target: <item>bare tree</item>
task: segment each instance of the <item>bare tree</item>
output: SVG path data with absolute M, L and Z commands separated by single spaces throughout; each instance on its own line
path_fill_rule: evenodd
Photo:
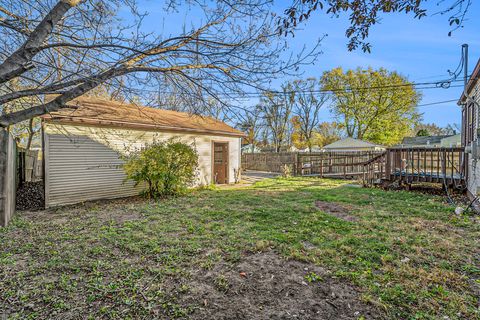
M 240 115 L 241 119 L 237 126 L 241 130 L 246 133 L 246 137 L 243 139 L 246 143 L 251 145 L 251 152 L 254 152 L 256 146 L 257 146 L 259 138 L 261 131 L 264 126 L 263 119 L 261 118 L 262 114 L 262 105 L 256 105 L 256 106 L 245 111 L 243 115 Z
M 40 131 L 41 127 L 39 119 L 33 118 L 11 125 L 7 126 L 6 129 L 10 134 L 12 134 L 18 146 L 23 148 L 30 149 L 33 141 Z M 26 97 L 19 99 L 15 100 L 0 106 L 0 114 L 5 113 L 9 113 L 24 109 L 39 102 L 36 97 Z M 11 88 L 14 90 L 23 90 L 28 88 L 19 85 L 19 81 L 11 81 Z
M 446 133 L 449 135 L 453 135 L 461 133 L 461 124 L 457 123 L 450 123 L 452 124 L 447 124 L 447 126 L 445 128 Z
M 290 119 L 295 99 L 295 94 L 292 90 L 292 86 L 289 84 L 282 86 L 282 92 L 267 92 L 261 100 L 261 106 L 263 117 L 270 134 L 271 139 L 275 152 L 280 152 L 281 148 L 289 139 L 289 131 Z
M 343 132 L 341 124 L 334 122 L 323 122 L 318 125 L 318 127 L 315 132 L 315 135 L 317 135 L 317 139 L 316 139 L 321 147 L 332 143 L 338 140 L 340 140 L 344 132 Z
M 0 85 L 4 93 L 0 95 L 0 106 L 17 99 L 34 96 L 39 96 L 42 102 L 15 112 L 0 114 L 0 126 L 4 127 L 63 108 L 67 102 L 102 85 L 113 88 L 121 86 L 132 95 L 140 96 L 149 91 L 156 95 L 164 93 L 198 100 L 191 108 L 196 110 L 213 98 L 225 107 L 231 97 L 243 93 L 247 87 L 262 88 L 272 77 L 289 73 L 303 63 L 311 62 L 317 53 L 315 45 L 310 52 L 305 50 L 282 60 L 285 43 L 278 41 L 269 10 L 269 2 L 254 0 L 232 1 L 224 0 L 202 3 L 189 0 L 190 5 L 197 5 L 203 14 L 191 28 L 186 28 L 173 35 L 145 33 L 141 27 L 145 14 L 141 13 L 134 0 L 86 0 L 30 1 L 0 0 Z M 13 79 L 18 79 L 27 90 L 15 90 L 10 86 Z M 121 19 L 118 11 L 130 9 L 131 19 L 127 21 Z M 182 0 L 167 2 L 165 11 L 167 15 L 173 4 L 179 4 Z M 48 94 L 56 94 L 56 98 L 49 100 L 44 98 Z
M 434 123 L 417 123 L 413 128 L 413 133 L 417 136 L 423 135 L 424 136 L 432 136 L 449 135 L 453 135 L 461 132 L 461 125 L 456 123 L 448 124 L 444 127 L 441 127 Z
M 318 82 L 315 78 L 311 78 L 304 80 L 298 80 L 293 82 L 293 89 L 295 93 L 295 103 L 293 111 L 293 114 L 297 117 L 300 133 L 310 152 L 312 151 L 313 144 L 314 132 L 320 121 L 320 111 L 322 107 L 328 99 L 328 95 L 319 90 Z

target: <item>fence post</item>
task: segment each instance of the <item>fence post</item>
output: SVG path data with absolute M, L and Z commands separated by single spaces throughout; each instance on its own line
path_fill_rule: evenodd
M 298 155 L 298 154 L 296 151 L 293 155 L 293 175 L 296 176 L 298 175 L 298 170 L 297 165 L 298 159 L 297 161 Z
M 391 160 L 390 153 L 391 153 L 390 149 L 387 149 L 385 155 L 386 159 L 385 172 L 385 177 L 382 177 L 388 180 L 390 180 L 391 166 Z
M 302 157 L 297 151 L 296 156 L 297 171 L 297 175 L 302 176 L 302 161 L 301 157 Z
M 25 152 L 22 151 L 24 150 L 19 150 L 17 153 L 16 157 L 17 161 L 17 166 L 18 168 L 17 173 L 18 185 L 21 186 L 22 186 L 24 181 L 25 181 Z
M 7 176 L 6 178 L 7 172 L 7 167 L 8 145 L 8 135 L 7 131 L 0 127 L 0 226 L 6 226 L 7 214 L 6 205 L 7 199 L 6 184 Z
M 445 178 L 446 180 L 447 168 L 447 156 L 446 149 L 443 149 L 442 154 L 443 154 L 442 169 L 442 178 Z
M 16 174 L 15 170 L 16 156 L 15 144 L 12 138 L 8 132 L 2 128 L 0 128 L 0 226 L 6 226 L 14 212 L 15 208 L 15 200 L 16 184 L 15 182 Z
M 320 178 L 323 178 L 323 158 L 321 158 L 320 163 Z

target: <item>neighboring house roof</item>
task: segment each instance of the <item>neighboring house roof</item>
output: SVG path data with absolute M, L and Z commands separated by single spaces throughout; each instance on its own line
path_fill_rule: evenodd
M 376 144 L 361 140 L 348 137 L 334 142 L 330 144 L 323 147 L 323 149 L 347 149 L 364 148 L 368 148 L 383 147 L 381 146 Z
M 169 131 L 174 131 L 204 133 L 243 137 L 244 133 L 231 127 L 225 123 L 210 117 L 200 116 L 182 112 L 158 109 L 113 101 L 87 97 L 81 97 L 67 103 L 67 107 L 41 117 L 47 121 L 51 121 L 63 123 L 115 126 L 143 129 L 155 129 Z
M 442 135 L 438 136 L 429 136 L 409 137 L 405 137 L 402 141 L 402 145 L 417 146 L 439 145 L 440 145 L 442 140 L 442 139 L 450 137 L 452 135 Z

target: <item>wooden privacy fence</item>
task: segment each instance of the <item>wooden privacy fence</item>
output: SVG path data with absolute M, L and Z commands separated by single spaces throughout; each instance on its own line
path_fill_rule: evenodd
M 275 172 L 280 173 L 285 165 L 291 166 L 292 170 L 296 166 L 297 158 L 298 153 L 290 152 L 282 152 L 278 153 L 242 153 L 242 169 L 245 170 L 263 171 L 270 172 Z
M 18 179 L 19 183 L 21 184 L 24 182 L 35 182 L 43 180 L 43 171 L 41 155 L 38 150 L 26 150 L 20 149 L 17 153 Z
M 296 175 L 305 176 L 334 177 L 349 178 L 362 177 L 364 170 L 364 163 L 377 156 L 383 151 L 350 151 L 348 152 L 326 152 L 304 153 L 297 152 L 283 153 L 248 153 L 242 154 L 242 168 L 245 170 L 250 170 L 274 172 L 282 172 L 285 166 L 289 166 L 292 173 Z
M 358 178 L 363 176 L 364 168 L 364 163 L 374 158 L 383 153 L 382 151 L 351 151 L 347 152 L 325 152 L 308 154 L 308 153 L 298 153 L 296 171 L 297 175 L 308 176 L 330 177 L 335 178 Z

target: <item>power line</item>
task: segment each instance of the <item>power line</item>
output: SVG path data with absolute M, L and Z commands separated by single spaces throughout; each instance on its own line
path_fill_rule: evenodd
M 420 107 L 429 106 L 443 104 L 447 103 L 456 102 L 459 100 L 457 99 L 451 99 L 453 100 L 448 100 L 435 102 L 423 104 L 417 105 L 417 107 Z
M 418 90 L 439 89 L 444 89 L 462 87 L 462 85 L 450 85 L 455 82 L 463 82 L 463 79 L 458 79 L 452 72 L 453 78 L 426 82 L 409 82 L 401 84 L 386 85 L 365 87 L 348 87 L 328 89 L 308 90 L 292 90 L 286 91 L 275 89 L 257 88 L 259 92 L 241 92 L 241 88 L 236 92 L 218 92 L 214 95 L 218 97 L 233 98 L 259 98 L 264 97 L 264 93 L 281 94 L 305 93 L 332 94 L 344 92 L 349 93 L 361 92 L 373 90 L 394 89 L 399 89 L 407 87 L 414 87 Z M 177 92 L 153 90 L 144 88 L 130 88 L 129 91 L 146 92 L 168 95 L 176 95 L 180 96 L 185 95 L 191 95 L 191 92 Z M 469 79 L 475 79 L 470 76 Z M 460 67 L 462 62 L 460 60 Z
M 320 90 L 296 90 L 288 91 L 268 90 L 266 89 L 261 92 L 230 93 L 224 93 L 226 92 L 215 94 L 219 97 L 236 98 L 259 98 L 264 97 L 264 93 L 283 94 L 301 93 L 324 94 L 333 94 L 341 92 L 349 93 L 353 93 L 369 91 L 381 91 L 387 89 L 391 89 L 395 90 L 407 87 L 416 87 L 417 90 L 442 89 L 463 87 L 463 85 L 450 85 L 447 87 L 437 86 L 437 84 L 445 82 L 432 82 L 430 83 L 413 83 L 397 85 L 392 85 L 369 87 L 347 88 L 324 89 Z M 146 92 L 169 95 L 169 94 L 176 95 L 191 95 L 191 93 L 185 92 L 164 92 L 155 90 L 143 89 L 128 89 L 132 91 Z M 451 82 L 464 81 L 462 80 L 455 80 Z

